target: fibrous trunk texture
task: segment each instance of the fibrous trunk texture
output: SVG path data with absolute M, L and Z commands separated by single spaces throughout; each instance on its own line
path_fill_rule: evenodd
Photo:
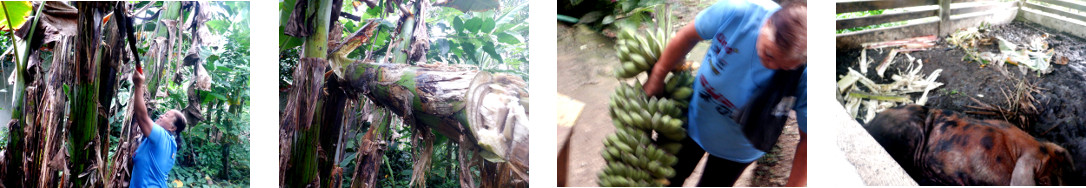
M 93 141 L 98 135 L 97 120 L 99 111 L 98 100 L 99 82 L 98 75 L 100 71 L 100 65 L 99 60 L 102 53 L 99 48 L 101 32 L 100 27 L 103 15 L 100 10 L 104 9 L 105 3 L 97 2 L 80 2 L 76 4 L 79 11 L 78 25 L 80 32 L 76 38 L 75 64 L 76 80 L 74 86 L 74 99 L 71 104 L 72 108 L 71 118 L 73 123 L 69 132 L 70 136 L 69 145 L 71 149 L 69 169 L 76 175 L 72 180 L 74 186 L 81 187 L 87 184 L 93 184 L 93 179 L 89 175 L 97 170 L 96 161 L 97 148 Z

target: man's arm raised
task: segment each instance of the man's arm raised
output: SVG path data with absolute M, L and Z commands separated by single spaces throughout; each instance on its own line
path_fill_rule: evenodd
M 139 126 L 141 131 L 144 135 L 148 135 L 151 133 L 153 122 L 149 116 L 144 97 L 144 75 L 138 72 L 134 71 L 132 77 L 133 86 L 134 114 L 134 119 L 135 123 Z

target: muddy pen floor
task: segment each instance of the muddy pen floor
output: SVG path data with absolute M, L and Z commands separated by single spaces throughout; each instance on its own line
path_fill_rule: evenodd
M 927 75 L 938 69 L 943 69 L 936 81 L 946 84 L 929 92 L 926 105 L 930 107 L 965 112 L 973 117 L 987 119 L 1004 119 L 1017 125 L 1040 140 L 1053 142 L 1066 148 L 1073 156 L 1077 176 L 1072 183 L 1082 185 L 1086 180 L 1086 113 L 1086 52 L 1086 40 L 1029 23 L 1016 21 L 1006 25 L 992 26 L 987 33 L 991 36 L 997 36 L 1015 44 L 1026 44 L 1032 38 L 1046 34 L 1049 48 L 1055 51 L 1052 62 L 1053 72 L 1046 74 L 1039 74 L 1035 71 L 1029 70 L 1024 72 L 1018 67 L 1010 64 L 999 66 L 993 64 L 984 66 L 978 63 L 964 60 L 965 51 L 948 43 L 946 38 L 939 38 L 934 47 L 926 50 L 909 52 L 909 56 L 923 60 L 922 74 Z M 902 74 L 910 67 L 905 54 L 897 54 L 893 60 L 898 63 L 890 64 L 885 74 L 886 78 L 879 77 L 874 68 L 889 55 L 890 49 L 876 50 L 865 51 L 870 63 L 865 76 L 879 84 L 892 82 L 889 75 Z M 838 49 L 836 74 L 838 79 L 847 74 L 849 69 L 860 70 L 859 60 L 861 55 L 861 49 Z M 976 108 L 986 105 L 1004 109 L 1023 109 L 1036 106 L 1036 113 L 1020 113 L 1026 110 L 1021 110 L 1003 115 L 992 115 L 991 111 Z M 978 46 L 980 52 L 999 52 L 997 44 Z M 912 99 L 918 98 L 921 94 L 910 94 Z M 1035 101 L 1028 100 L 1030 95 Z M 1026 108 L 1014 108 L 1019 105 Z

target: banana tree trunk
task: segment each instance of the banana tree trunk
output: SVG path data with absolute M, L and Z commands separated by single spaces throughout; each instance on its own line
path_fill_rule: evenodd
M 70 130 L 71 163 L 69 167 L 72 173 L 77 175 L 72 179 L 73 186 L 82 187 L 90 181 L 92 176 L 87 176 L 96 168 L 102 163 L 95 163 L 93 141 L 98 134 L 97 121 L 99 110 L 97 103 L 100 79 L 96 79 L 100 71 L 100 61 L 103 51 L 99 49 L 101 30 L 99 30 L 103 15 L 99 12 L 106 3 L 94 2 L 76 2 L 79 12 L 78 25 L 80 32 L 77 37 L 76 46 L 76 80 L 74 88 L 75 95 L 71 105 L 72 109 L 71 119 L 73 123 Z
M 375 109 L 373 113 L 376 115 L 370 117 L 379 117 L 375 122 L 373 118 L 370 118 L 371 126 L 359 143 L 358 155 L 355 162 L 357 165 L 355 173 L 352 177 L 353 181 L 350 188 L 364 188 L 375 187 L 381 167 L 384 152 L 387 148 L 383 140 L 387 140 L 387 131 L 392 122 L 392 115 L 387 110 L 379 109 Z
M 70 72 L 66 72 L 65 50 L 56 50 L 51 70 L 51 74 L 47 77 L 41 74 L 41 59 L 36 54 L 30 58 L 31 66 L 28 67 L 31 72 L 37 73 L 27 80 L 31 82 L 26 90 L 27 123 L 22 132 L 27 133 L 41 133 L 39 134 L 27 134 L 23 137 L 24 143 L 19 150 L 28 151 L 17 159 L 26 161 L 22 168 L 22 184 L 27 187 L 52 187 L 59 183 L 54 179 L 64 162 L 61 152 L 65 151 L 61 145 L 64 137 L 62 133 L 57 132 L 62 130 L 65 102 L 64 95 L 61 89 L 63 84 L 67 82 Z M 58 43 L 59 49 L 67 49 L 67 41 L 63 39 Z
M 67 99 L 62 88 L 63 86 L 71 83 L 73 73 L 70 67 L 71 60 L 68 57 L 68 50 L 71 46 L 70 37 L 66 37 L 57 42 L 56 47 L 54 51 L 50 77 L 46 87 L 46 97 L 42 99 L 41 106 L 43 110 L 40 125 L 44 127 L 44 151 L 40 154 L 41 165 L 35 170 L 39 170 L 39 185 L 46 187 L 54 187 L 61 182 L 65 182 L 67 174 L 62 175 L 57 179 L 57 171 L 63 170 L 67 162 L 64 157 L 65 148 L 62 144 L 66 135 L 63 131 L 66 124 L 64 121 Z
M 313 33 L 306 37 L 302 61 L 298 63 L 294 74 L 295 88 L 290 92 L 287 106 L 280 123 L 289 145 L 281 147 L 281 155 L 288 152 L 289 156 L 281 156 L 281 169 L 286 169 L 280 173 L 281 184 L 290 187 L 320 186 L 318 167 L 321 127 L 322 120 L 313 118 L 320 117 L 323 103 L 318 99 L 324 84 L 324 72 L 327 65 L 328 35 L 332 4 L 332 0 L 308 0 L 297 3 L 308 3 L 295 10 L 293 17 L 299 14 L 303 14 L 305 18 L 313 18 L 312 23 L 305 24 L 313 27 Z
M 26 79 L 29 83 L 23 93 L 25 104 L 24 116 L 25 120 L 23 129 L 19 130 L 26 134 L 22 137 L 23 142 L 21 150 L 26 151 L 18 158 L 24 161 L 22 172 L 24 185 L 32 187 L 39 186 L 37 179 L 40 175 L 38 171 L 43 164 L 41 153 L 45 146 L 42 142 L 44 134 L 36 134 L 41 132 L 47 126 L 43 126 L 38 119 L 42 112 L 40 112 L 42 99 L 45 95 L 44 88 L 45 83 L 37 73 L 30 76 Z M 38 52 L 34 51 L 32 56 L 28 59 L 28 67 L 27 72 L 39 72 L 40 68 L 35 65 L 40 65 L 41 59 L 37 56 Z
M 27 173 L 34 171 L 28 169 L 25 162 L 24 154 L 29 151 L 33 154 L 34 150 L 26 147 L 37 143 L 35 142 L 30 142 L 23 137 L 30 136 L 37 136 L 26 130 L 35 128 L 27 124 L 27 120 L 33 118 L 33 115 L 23 114 L 28 111 L 32 111 L 38 108 L 25 104 L 29 102 L 25 99 L 28 97 L 25 91 L 27 84 L 32 82 L 31 78 L 28 74 L 27 68 L 30 64 L 28 60 L 31 57 L 29 51 L 37 51 L 29 47 L 39 20 L 36 16 L 30 26 L 31 30 L 25 39 L 23 46 L 18 46 L 15 40 L 11 40 L 16 53 L 16 66 L 14 70 L 16 74 L 15 87 L 12 89 L 15 94 L 13 100 L 11 120 L 7 124 L 9 135 L 8 150 L 5 155 L 3 171 L 0 175 L 3 181 L 3 185 L 10 187 L 15 187 L 24 186 L 23 182 L 30 182 L 29 178 L 34 178 L 37 176 L 28 176 Z M 39 15 L 41 11 L 40 7 L 34 15 Z M 7 5 L 5 1 L 4 8 Z M 3 15 L 9 17 L 12 15 Z
M 321 134 L 320 141 L 320 146 L 318 168 L 321 177 L 333 177 L 332 175 L 339 168 L 336 158 L 334 156 L 335 149 L 338 148 L 338 142 L 343 124 L 342 122 L 347 99 L 346 94 L 342 91 L 333 77 L 326 80 L 324 89 L 319 104 L 320 108 L 315 114 L 315 118 L 320 118 L 314 121 L 320 124 L 312 127 L 320 127 Z M 335 178 L 327 178 L 321 183 L 327 187 L 336 187 Z
M 112 109 L 112 100 L 116 94 L 117 86 L 119 81 L 120 63 L 124 61 L 124 54 L 127 53 L 124 41 L 124 34 L 127 28 L 125 27 L 118 27 L 118 20 L 125 20 L 119 15 L 124 14 L 119 11 L 114 11 L 114 18 L 103 24 L 104 38 L 106 46 L 100 49 L 102 51 L 98 60 L 98 73 L 96 81 L 98 85 L 97 105 L 100 111 L 97 115 L 97 120 L 98 133 L 95 143 L 98 147 L 97 151 L 98 177 L 102 180 L 100 185 L 111 182 L 108 178 L 112 177 L 111 166 L 116 163 L 108 162 L 109 151 L 112 144 L 110 138 L 111 127 L 109 123 L 109 118 L 114 114 L 108 109 Z M 120 2 L 116 5 L 120 6 Z

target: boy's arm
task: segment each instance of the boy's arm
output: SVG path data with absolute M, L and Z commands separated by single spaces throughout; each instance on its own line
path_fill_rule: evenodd
M 794 158 L 792 167 L 788 181 L 784 186 L 791 187 L 795 187 L 806 186 L 807 182 L 806 183 L 807 160 L 806 134 L 804 132 L 800 132 L 801 139 L 797 146 L 796 151 Z
M 675 35 L 666 46 L 655 65 L 650 71 L 649 77 L 643 87 L 649 96 L 654 96 L 663 93 L 664 80 L 668 72 L 672 71 L 676 67 L 682 64 L 684 58 L 692 49 L 696 43 L 702 40 L 695 26 L 695 21 L 691 21 L 690 23 L 678 30 Z
M 132 76 L 133 88 L 134 112 L 134 116 L 133 118 L 135 122 L 140 128 L 141 132 L 145 135 L 150 135 L 153 127 L 153 121 L 149 117 L 144 97 L 144 75 L 134 71 Z

